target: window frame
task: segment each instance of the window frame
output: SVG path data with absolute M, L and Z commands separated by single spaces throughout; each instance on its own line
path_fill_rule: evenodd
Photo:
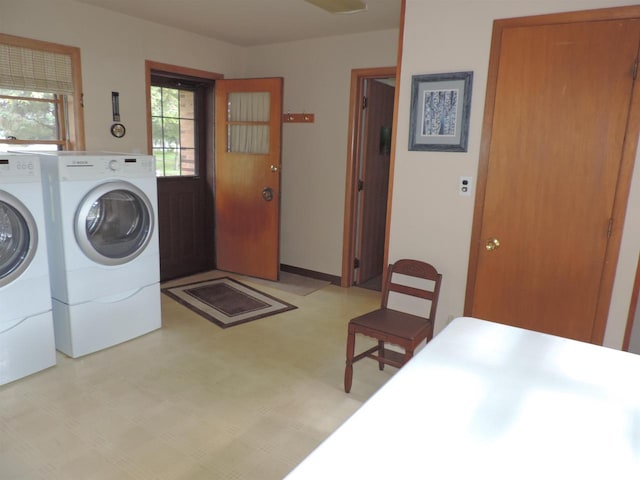
M 71 58 L 72 78 L 75 92 L 71 95 L 62 95 L 55 92 L 58 103 L 56 110 L 59 128 L 58 141 L 0 139 L 0 144 L 12 146 L 37 145 L 57 145 L 60 150 L 85 150 L 85 139 L 82 82 L 80 48 L 0 33 L 0 44 L 15 46 L 33 50 L 37 50 L 66 55 Z

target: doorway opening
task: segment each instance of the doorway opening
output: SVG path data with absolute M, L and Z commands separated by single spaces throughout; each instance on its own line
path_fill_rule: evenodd
M 214 162 L 214 84 L 222 75 L 147 61 L 146 66 L 148 114 L 148 150 L 156 159 L 156 169 L 158 181 L 158 225 L 160 256 L 160 276 L 162 281 L 185 276 L 215 268 L 215 256 L 214 233 L 215 228 L 213 168 Z
M 396 67 L 352 69 L 349 126 L 349 152 L 347 161 L 342 273 L 341 285 L 345 287 L 356 285 L 377 290 L 381 289 L 384 266 L 384 251 L 386 240 L 387 203 L 388 199 L 392 130 L 395 102 Z

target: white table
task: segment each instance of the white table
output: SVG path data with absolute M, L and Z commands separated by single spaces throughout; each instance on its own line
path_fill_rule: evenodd
M 429 479 L 613 479 L 640 479 L 640 356 L 602 347 L 466 317 L 455 319 L 352 416 L 287 476 L 287 480 L 308 479 L 388 479 L 422 478 Z

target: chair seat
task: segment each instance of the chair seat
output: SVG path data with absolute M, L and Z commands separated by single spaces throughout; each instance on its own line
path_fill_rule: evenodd
M 360 333 L 366 334 L 363 329 L 378 333 L 377 337 L 380 335 L 386 335 L 407 341 L 411 341 L 416 338 L 420 337 L 424 337 L 426 332 L 433 328 L 431 321 L 422 317 L 390 309 L 379 309 L 349 320 L 350 326 L 355 326 Z
M 349 393 L 352 386 L 353 364 L 365 358 L 369 358 L 378 362 L 379 369 L 383 371 L 385 364 L 400 368 L 412 358 L 416 349 L 424 342 L 430 342 L 434 333 L 434 323 L 442 276 L 433 266 L 425 262 L 409 259 L 401 259 L 389 265 L 383 287 L 380 308 L 351 319 L 348 324 L 346 360 L 344 382 L 345 392 Z M 411 298 L 414 307 L 413 312 L 422 301 L 430 304 L 428 310 L 425 304 L 425 315 L 420 316 L 388 308 L 390 291 L 400 300 Z M 376 345 L 356 354 L 355 349 L 356 336 L 359 334 L 376 339 Z M 391 349 L 386 348 L 386 343 L 398 346 L 404 350 L 403 354 Z M 401 301 L 393 305 L 402 305 Z

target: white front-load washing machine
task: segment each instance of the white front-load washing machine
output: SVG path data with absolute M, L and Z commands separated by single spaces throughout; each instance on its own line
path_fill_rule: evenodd
M 45 233 L 44 210 L 39 161 L 37 156 L 0 153 L 0 386 L 55 365 L 56 359 Z
M 45 215 L 48 246 L 56 348 L 67 355 L 74 358 L 98 351 L 161 328 L 159 256 L 157 224 L 157 190 L 154 158 L 149 155 L 112 153 L 66 152 L 52 152 L 40 156 L 43 175 L 44 199 L 49 205 Z

